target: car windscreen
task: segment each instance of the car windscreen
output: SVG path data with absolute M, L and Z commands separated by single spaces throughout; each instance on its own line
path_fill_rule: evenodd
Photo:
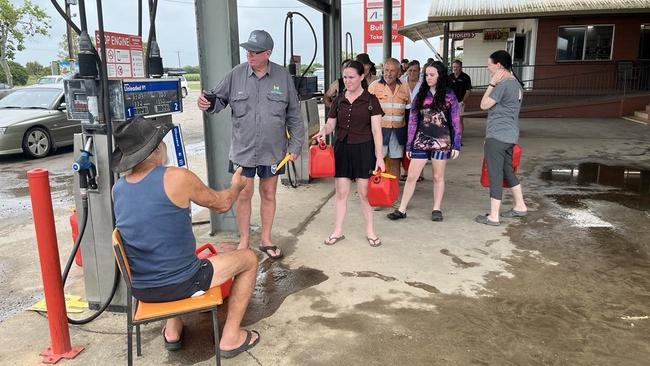
M 29 88 L 17 90 L 0 100 L 0 108 L 42 108 L 49 109 L 55 101 L 60 95 L 61 91 L 57 89 L 44 89 Z

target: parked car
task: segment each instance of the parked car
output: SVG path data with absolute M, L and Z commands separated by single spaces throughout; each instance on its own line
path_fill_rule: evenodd
M 313 73 L 317 78 L 317 91 L 324 94 L 325 88 L 324 69 L 318 69 L 313 72 Z
M 0 99 L 4 98 L 7 95 L 14 91 L 16 89 L 11 88 L 5 83 L 0 83 Z
M 184 98 L 187 96 L 189 88 L 188 82 L 184 76 L 184 75 L 173 74 L 167 75 L 167 74 L 163 76 L 166 78 L 176 78 L 180 80 L 181 90 L 182 97 Z
M 42 85 L 43 84 L 53 84 L 62 83 L 64 79 L 63 75 L 49 75 L 51 76 L 46 76 L 39 78 L 36 84 Z
M 73 144 L 73 134 L 81 132 L 80 121 L 68 121 L 66 116 L 63 83 L 56 84 L 36 85 L 18 89 L 4 98 L 0 102 L 0 155 L 18 153 L 22 152 L 33 158 L 42 158 L 59 147 Z

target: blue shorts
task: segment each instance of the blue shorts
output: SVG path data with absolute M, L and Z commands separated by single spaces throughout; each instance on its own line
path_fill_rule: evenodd
M 279 170 L 274 174 L 272 173 L 271 166 L 242 167 L 242 175 L 248 178 L 254 178 L 256 174 L 260 178 L 268 178 L 284 174 L 286 165 Z M 235 164 L 230 160 L 229 167 L 229 172 L 234 173 L 236 169 L 234 168 Z
M 439 151 L 433 150 L 429 151 L 413 149 L 411 151 L 411 159 L 441 160 L 445 160 L 450 159 L 451 155 L 451 151 Z

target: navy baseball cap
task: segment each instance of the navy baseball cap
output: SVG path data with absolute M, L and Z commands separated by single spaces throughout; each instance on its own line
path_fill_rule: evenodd
M 274 45 L 271 35 L 267 32 L 263 30 L 253 30 L 250 35 L 248 41 L 239 45 L 248 51 L 253 51 L 258 52 L 268 50 L 272 50 Z

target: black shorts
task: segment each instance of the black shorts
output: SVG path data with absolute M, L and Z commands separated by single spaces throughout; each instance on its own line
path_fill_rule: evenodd
M 154 288 L 141 289 L 133 288 L 132 293 L 135 298 L 141 301 L 149 303 L 156 303 L 180 300 L 190 297 L 198 291 L 207 291 L 210 287 L 214 271 L 211 262 L 206 259 L 201 259 L 199 270 L 189 279 L 181 283 L 168 285 Z

